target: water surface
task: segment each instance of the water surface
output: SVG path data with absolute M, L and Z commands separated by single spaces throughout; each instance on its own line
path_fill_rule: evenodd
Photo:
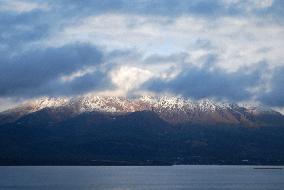
M 113 166 L 115 167 L 105 166 L 94 167 L 86 166 L 77 166 L 51 167 L 47 166 L 43 167 L 0 167 L 0 190 L 16 189 L 25 190 L 70 190 L 74 189 L 79 190 L 175 190 L 173 189 L 182 190 L 284 190 L 284 169 L 277 170 L 269 169 L 265 170 L 255 169 L 255 166 L 144 166 Z

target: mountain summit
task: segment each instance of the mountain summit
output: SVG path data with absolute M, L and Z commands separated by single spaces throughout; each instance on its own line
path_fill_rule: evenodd
M 284 121 L 284 116 L 274 110 L 260 106 L 248 106 L 233 104 L 216 102 L 208 99 L 204 99 L 196 101 L 179 97 L 167 96 L 156 97 L 148 96 L 144 96 L 137 98 L 109 97 L 105 96 L 99 96 L 87 95 L 74 98 L 52 98 L 44 97 L 34 100 L 29 101 L 15 108 L 0 113 L 0 123 L 6 123 L 13 122 L 24 116 L 44 110 L 49 112 L 50 117 L 55 117 L 59 120 L 64 120 L 68 118 L 88 112 L 97 112 L 114 115 L 122 115 L 142 111 L 151 111 L 157 114 L 163 120 L 171 124 L 191 123 L 212 124 L 240 124 L 248 126 L 271 125 L 271 124 Z
M 147 96 L 137 98 L 105 97 L 88 95 L 74 98 L 42 98 L 27 102 L 13 109 L 5 111 L 0 114 L 0 165 L 161 165 L 184 164 L 248 164 L 255 165 L 259 164 L 280 165 L 284 164 L 284 116 L 273 110 L 257 106 L 244 106 L 233 104 L 220 103 L 210 100 L 203 100 L 195 101 L 178 97 L 151 97 Z

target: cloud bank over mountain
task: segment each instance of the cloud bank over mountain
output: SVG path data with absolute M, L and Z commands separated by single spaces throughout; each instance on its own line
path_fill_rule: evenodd
M 284 19 L 283 10 L 284 4 L 282 0 L 261 0 L 257 1 L 229 0 L 218 0 L 214 1 L 200 0 L 180 0 L 176 1 L 166 0 L 114 0 L 96 1 L 84 0 L 80 1 L 30 0 L 2 0 L 0 4 L 0 93 L 1 111 L 18 101 L 41 96 L 71 96 L 90 93 L 119 96 L 134 96 L 144 94 L 166 94 L 180 95 L 194 99 L 209 98 L 239 102 L 259 102 L 266 105 L 280 108 L 284 108 L 284 53 Z

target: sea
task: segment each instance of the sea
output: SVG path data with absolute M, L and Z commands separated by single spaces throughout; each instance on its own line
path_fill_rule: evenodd
M 0 190 L 11 190 L 15 189 L 20 190 L 284 190 L 284 167 L 280 166 L 276 167 L 262 166 L 244 166 L 186 165 L 179 165 L 175 166 L 0 166 Z

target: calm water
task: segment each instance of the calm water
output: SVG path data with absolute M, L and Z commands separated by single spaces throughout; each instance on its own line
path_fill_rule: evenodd
M 177 189 L 192 190 L 284 190 L 284 169 L 280 170 L 257 170 L 252 166 L 167 166 L 129 167 L 83 167 L 0 167 L 0 189 L 40 190 L 45 190 L 49 189 L 60 190 L 70 190 L 74 189 L 79 190 L 173 190 Z

